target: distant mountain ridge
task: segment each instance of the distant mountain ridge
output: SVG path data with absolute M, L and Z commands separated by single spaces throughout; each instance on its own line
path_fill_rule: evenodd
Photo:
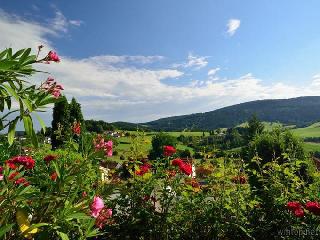
M 173 131 L 180 131 L 185 129 L 196 130 L 211 130 L 219 128 L 226 128 L 233 127 L 246 121 L 254 114 L 256 114 L 260 120 L 268 122 L 279 122 L 288 125 L 296 125 L 299 127 L 309 125 L 320 120 L 320 96 L 309 96 L 286 99 L 281 99 L 259 100 L 234 105 L 222 108 L 209 112 L 163 118 L 145 123 L 135 124 L 135 126 L 143 126 L 154 130 Z

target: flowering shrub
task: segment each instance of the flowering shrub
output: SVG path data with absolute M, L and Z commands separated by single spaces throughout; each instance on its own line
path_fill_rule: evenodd
M 26 134 L 32 139 L 33 144 L 37 146 L 37 140 L 33 125 L 33 120 L 31 116 L 31 113 L 37 116 L 39 122 L 45 130 L 44 122 L 34 113 L 38 108 L 42 108 L 51 103 L 55 102 L 60 95 L 60 91 L 64 88 L 55 82 L 52 78 L 48 78 L 46 82 L 39 87 L 35 85 L 30 85 L 26 79 L 26 77 L 31 76 L 38 71 L 33 68 L 33 64 L 56 62 L 61 61 L 55 52 L 51 51 L 42 59 L 38 59 L 42 46 L 40 46 L 37 55 L 31 55 L 31 48 L 18 50 L 15 54 L 10 47 L 0 53 L 0 113 L 7 112 L 0 119 L 0 131 L 8 127 L 8 140 L 11 145 L 13 143 L 15 130 L 18 121 L 23 121 Z M 19 109 L 11 109 L 14 101 L 19 105 Z
M 284 236 L 280 231 L 289 227 L 295 230 L 304 227 L 319 229 L 320 215 L 319 191 L 320 175 L 310 161 L 304 155 L 297 141 L 289 135 L 278 132 L 255 136 L 245 149 L 245 160 L 227 154 L 206 158 L 207 154 L 200 154 L 204 159 L 178 158 L 175 141 L 172 137 L 162 133 L 157 134 L 152 143 L 153 147 L 148 159 L 140 148 L 139 135 L 132 137 L 134 145 L 130 147 L 128 161 L 116 160 L 112 159 L 117 147 L 117 142 L 109 137 L 87 133 L 79 121 L 75 120 L 68 130 L 74 134 L 66 141 L 62 141 L 63 148 L 52 151 L 50 147 L 45 145 L 40 148 L 29 149 L 25 154 L 13 143 L 14 129 L 18 120 L 22 120 L 29 136 L 34 135 L 30 113 L 60 97 L 63 87 L 50 77 L 38 88 L 34 85 L 26 87 L 19 77 L 32 75 L 35 71 L 30 64 L 39 63 L 61 62 L 56 52 L 51 51 L 39 61 L 40 46 L 38 56 L 30 55 L 30 50 L 21 50 L 14 54 L 8 49 L 0 54 L 0 106 L 6 105 L 10 111 L 11 99 L 16 99 L 23 111 L 13 120 L 8 120 L 5 114 L 1 119 L 0 130 L 9 127 L 9 143 L 0 143 L 0 238 L 8 240 L 19 239 L 113 239 L 318 239 L 318 236 Z M 15 114 L 14 109 L 9 114 Z M 16 86 L 22 84 L 21 89 Z

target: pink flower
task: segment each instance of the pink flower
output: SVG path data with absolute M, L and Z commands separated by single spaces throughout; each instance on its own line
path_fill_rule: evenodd
M 4 178 L 4 175 L 2 174 L 0 174 L 0 180 L 1 182 Z
M 113 143 L 110 139 L 106 144 L 106 150 L 107 156 L 112 156 L 113 154 L 113 150 L 112 152 L 113 148 L 112 150 L 113 146 Z
M 60 62 L 60 59 L 56 52 L 52 51 L 49 51 L 48 55 L 47 56 L 47 60 L 49 61 Z
M 41 89 L 53 95 L 56 99 L 60 97 L 61 95 L 61 91 L 65 89 L 61 86 L 63 85 L 57 84 L 57 83 L 52 77 L 48 77 L 46 81 L 41 85 L 40 89 Z
M 93 202 L 90 207 L 91 211 L 91 217 L 92 215 L 95 219 L 96 218 L 98 217 L 100 212 L 104 207 L 104 203 L 102 198 L 95 196 Z
M 99 134 L 96 139 L 94 139 L 95 150 L 98 151 L 104 150 L 106 156 L 112 156 L 113 154 L 113 142 L 110 140 L 106 142 L 105 142 L 104 138 L 102 138 Z

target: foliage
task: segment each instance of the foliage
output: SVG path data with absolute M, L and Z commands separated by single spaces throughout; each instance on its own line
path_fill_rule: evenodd
M 167 145 L 174 146 L 176 146 L 177 142 L 176 138 L 166 133 L 161 132 L 152 137 L 152 148 L 149 155 L 150 159 L 155 159 L 161 157 L 163 154 L 163 147 Z
M 115 128 L 112 124 L 104 122 L 105 121 L 99 120 L 100 121 L 92 120 L 85 120 L 85 124 L 86 128 L 89 132 L 102 133 L 105 131 L 110 131 L 115 129 Z
M 8 140 L 11 145 L 13 143 L 15 130 L 18 121 L 23 121 L 25 130 L 27 134 L 32 140 L 33 144 L 37 147 L 37 140 L 33 125 L 33 117 L 38 118 L 39 122 L 44 129 L 45 127 L 44 123 L 36 113 L 38 111 L 44 108 L 48 104 L 55 102 L 55 96 L 52 95 L 50 91 L 54 89 L 44 89 L 28 82 L 26 78 L 31 76 L 37 72 L 33 67 L 34 64 L 39 63 L 45 60 L 50 62 L 49 53 L 45 58 L 38 60 L 36 55 L 31 54 L 31 49 L 22 49 L 14 53 L 10 47 L 0 53 L 0 112 L 4 114 L 0 116 L 0 131 L 8 127 Z M 13 108 L 14 102 L 19 106 L 18 109 Z
M 66 141 L 70 138 L 71 133 L 70 122 L 70 111 L 68 102 L 66 98 L 67 97 L 62 97 L 60 101 L 56 103 L 55 104 L 53 110 L 52 131 L 51 139 L 52 143 L 52 148 L 55 149 L 61 147 L 64 143 Z
M 186 129 L 193 130 L 197 129 L 206 130 L 213 130 L 219 128 L 231 128 L 248 121 L 249 118 L 254 114 L 263 121 L 270 122 L 279 122 L 288 125 L 295 125 L 299 127 L 306 126 L 318 121 L 320 118 L 320 113 L 318 110 L 320 106 L 320 97 L 316 96 L 310 97 L 302 97 L 287 99 L 266 100 L 262 100 L 243 103 L 203 113 L 198 113 L 187 115 L 164 118 L 141 124 L 154 130 L 171 131 L 182 131 Z

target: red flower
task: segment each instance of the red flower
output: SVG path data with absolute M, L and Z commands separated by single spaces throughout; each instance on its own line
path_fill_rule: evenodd
M 35 160 L 31 159 L 33 158 L 29 156 L 16 156 L 6 161 L 6 162 L 11 169 L 16 169 L 16 164 L 20 164 L 24 166 L 25 168 L 30 169 L 34 168 L 35 164 Z
M 17 185 L 23 184 L 24 186 L 28 186 L 31 184 L 27 181 L 25 181 L 27 180 L 23 177 L 20 178 L 15 181 L 16 186 Z
M 8 178 L 8 180 L 12 180 L 20 173 L 16 172 L 14 172 L 10 174 Z
M 244 184 L 248 181 L 247 180 L 245 176 L 235 176 L 231 179 L 232 181 L 232 182 L 240 184 Z
M 170 178 L 175 177 L 176 173 L 176 171 L 174 170 L 168 170 L 167 173 L 169 177 Z
M 187 175 L 191 175 L 192 173 L 192 168 L 191 164 L 187 163 L 183 163 L 180 167 L 179 165 L 180 170 L 185 174 Z
M 52 51 L 49 51 L 49 52 L 46 58 L 48 62 L 49 61 L 60 62 L 60 59 L 56 52 Z
M 53 172 L 50 177 L 52 181 L 56 181 L 56 180 L 58 176 L 56 172 Z
M 74 122 L 72 128 L 73 133 L 77 135 L 80 135 L 81 131 L 81 129 L 80 122 Z
M 194 178 L 186 178 L 185 181 L 186 184 L 189 185 L 190 185 L 194 188 L 200 188 L 200 183 Z
M 140 166 L 138 170 L 135 171 L 136 175 L 138 175 L 142 176 L 146 173 L 148 172 L 151 167 L 151 165 L 147 163 L 144 163 L 144 164 Z
M 299 218 L 305 217 L 304 216 L 304 210 L 302 208 L 298 208 L 294 211 L 294 215 Z
M 188 163 L 183 162 L 183 160 L 178 158 L 176 159 L 175 159 L 170 163 L 174 166 L 178 166 L 180 170 L 181 171 L 187 175 L 190 175 L 192 172 L 192 165 Z
M 164 156 L 168 157 L 173 155 L 176 151 L 176 149 L 172 146 L 164 146 L 164 154 L 163 152 Z
M 305 206 L 307 210 L 314 214 L 319 216 L 320 214 L 320 205 L 319 203 L 315 201 L 314 202 L 308 201 L 310 202 L 307 202 Z
M 44 157 L 44 160 L 47 164 L 52 161 L 56 159 L 58 157 L 54 155 L 48 155 Z
M 174 166 L 178 166 L 179 167 L 183 164 L 184 164 L 183 160 L 179 158 L 175 159 L 170 163 Z
M 288 202 L 287 205 L 287 209 L 289 209 L 291 211 L 295 211 L 297 209 L 301 208 L 301 204 L 299 202 L 293 201 L 292 202 Z
M 3 173 L 3 168 L 4 167 L 0 166 L 0 174 Z
M 105 224 L 110 223 L 111 223 L 110 219 L 112 216 L 112 209 L 103 208 L 100 212 L 96 219 L 95 225 L 99 228 L 101 229 L 103 228 Z

